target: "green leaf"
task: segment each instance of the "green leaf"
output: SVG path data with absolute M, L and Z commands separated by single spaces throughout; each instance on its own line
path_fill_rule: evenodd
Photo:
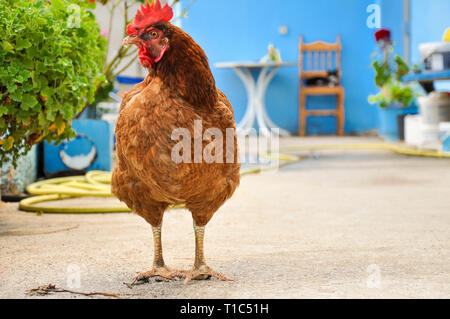
M 39 73 L 45 73 L 48 69 L 44 64 L 43 62 L 39 61 L 37 61 L 36 64 L 36 72 Z
M 87 1 L 86 6 L 88 9 L 92 10 L 96 9 L 96 3 L 94 2 Z
M 48 84 L 48 79 L 44 76 L 40 75 L 38 76 L 34 76 L 33 79 L 33 87 L 35 88 L 46 87 L 50 84 Z
M 23 93 L 21 90 L 17 90 L 15 91 L 9 95 L 12 100 L 16 102 L 20 102 L 22 101 Z
M 41 127 L 45 127 L 45 126 L 47 123 L 47 121 L 44 115 L 42 114 L 44 113 L 39 113 L 38 116 L 38 122 Z
M 7 113 L 8 112 L 8 108 L 4 106 L 0 106 L 0 116 Z
M 41 95 L 46 98 L 48 98 L 52 96 L 53 94 L 53 89 L 50 87 L 44 87 L 41 91 Z
M 68 120 L 72 118 L 73 117 L 73 113 L 74 113 L 72 109 L 70 108 L 62 108 L 61 112 L 65 120 Z
M 56 116 L 56 112 L 50 111 L 48 111 L 46 116 L 47 120 L 54 122 L 53 121 L 55 120 Z
M 15 76 L 19 71 L 20 70 L 19 67 L 18 67 L 14 64 L 10 64 L 7 69 L 9 73 L 11 76 Z
M 9 93 L 13 93 L 16 92 L 17 88 L 18 88 L 16 84 L 14 83 L 7 83 L 6 86 Z
M 24 92 L 28 92 L 32 90 L 33 89 L 32 84 L 29 80 L 28 81 L 23 83 L 22 85 L 22 89 Z
M 5 78 L 9 75 L 7 70 L 5 68 L 1 67 L 0 68 L 0 78 Z
M 14 142 L 14 138 L 11 136 L 10 136 L 3 142 L 2 147 L 6 150 L 10 150 L 13 146 Z
M 32 44 L 29 40 L 21 38 L 20 38 L 16 41 L 16 45 L 15 49 L 18 51 L 28 48 L 29 48 L 33 45 Z
M 30 94 L 25 94 L 22 99 L 22 109 L 27 110 L 30 108 L 31 108 L 37 104 L 38 102 L 35 96 Z
M 60 0 L 52 0 L 51 3 L 52 7 L 58 10 L 64 10 L 64 5 L 62 1 Z
M 15 81 L 19 83 L 22 83 L 28 80 L 31 74 L 28 70 L 21 70 L 17 76 L 16 75 Z
M 12 53 L 14 53 L 14 46 L 9 42 L 5 40 L 2 42 L 2 46 L 5 51 Z

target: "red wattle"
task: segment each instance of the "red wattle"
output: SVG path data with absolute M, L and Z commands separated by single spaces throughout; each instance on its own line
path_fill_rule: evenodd
M 140 62 L 143 66 L 148 68 L 152 66 L 154 62 L 148 55 L 149 52 L 148 51 L 145 47 L 141 47 L 138 52 L 138 57 L 140 61 Z

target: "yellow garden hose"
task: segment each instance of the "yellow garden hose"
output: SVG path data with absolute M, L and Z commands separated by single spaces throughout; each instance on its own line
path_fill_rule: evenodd
M 85 176 L 65 177 L 46 180 L 30 184 L 27 188 L 28 193 L 35 195 L 39 195 L 22 200 L 19 204 L 19 208 L 25 211 L 49 213 L 66 213 L 76 214 L 99 213 L 117 213 L 130 212 L 130 209 L 124 206 L 110 207 L 55 207 L 35 206 L 39 203 L 58 200 L 62 200 L 79 197 L 113 197 L 110 184 L 112 175 L 108 172 L 98 171 L 90 171 Z M 372 143 L 370 144 L 343 144 L 321 145 L 308 145 L 286 146 L 281 148 L 280 151 L 285 152 L 324 150 L 335 150 L 337 149 L 348 150 L 362 149 L 387 150 L 403 155 L 442 158 L 450 158 L 450 153 L 445 153 L 433 151 L 423 151 L 394 144 L 382 143 Z M 303 157 L 287 154 L 278 154 L 272 153 L 263 156 L 269 158 L 276 159 L 280 162 L 276 167 L 272 166 L 266 166 L 244 169 L 241 172 L 241 176 L 259 173 L 263 171 L 281 167 L 299 162 Z M 183 208 L 184 205 L 170 207 L 170 209 Z
M 114 197 L 111 192 L 110 183 L 112 175 L 110 172 L 98 171 L 90 171 L 84 176 L 78 176 L 57 178 L 45 180 L 31 184 L 27 188 L 28 194 L 37 195 L 20 201 L 19 208 L 24 211 L 48 213 L 82 214 L 97 213 L 117 213 L 132 212 L 127 206 L 104 207 L 56 207 L 36 206 L 36 204 L 44 202 L 69 199 L 79 197 Z M 275 167 L 267 166 L 259 167 L 245 169 L 241 171 L 241 176 L 251 174 L 257 174 L 264 170 L 272 169 Z M 300 158 L 292 155 L 284 155 L 279 157 L 281 161 L 289 160 L 289 162 L 280 163 L 277 167 L 281 167 L 300 160 Z M 176 209 L 183 208 L 184 205 L 170 206 L 169 209 Z
M 112 197 L 110 187 L 111 173 L 99 171 L 90 171 L 84 176 L 77 176 L 57 178 L 42 181 L 31 184 L 27 187 L 27 192 L 33 195 L 39 195 L 22 200 L 19 204 L 20 209 L 26 211 L 53 213 L 96 213 L 131 212 L 128 208 L 123 206 L 111 207 L 52 207 L 34 206 L 39 203 L 58 200 L 63 200 L 78 197 Z
M 338 149 L 345 150 L 365 149 L 368 150 L 372 149 L 379 150 L 387 150 L 392 151 L 398 154 L 410 156 L 435 157 L 433 158 L 450 158 L 450 153 L 446 152 L 440 152 L 429 150 L 419 150 L 412 148 L 398 145 L 394 144 L 384 143 L 371 143 L 367 144 L 341 144 L 307 145 L 302 145 L 290 146 L 282 147 L 280 151 L 286 152 L 301 151 L 328 150 Z
M 62 195 L 41 195 L 32 197 L 22 200 L 19 204 L 19 208 L 24 211 L 36 212 L 51 213 L 55 213 L 72 214 L 77 213 L 81 214 L 96 213 L 119 213 L 130 212 L 129 208 L 124 206 L 110 207 L 54 207 L 34 206 L 38 203 L 52 201 L 70 199 L 76 196 Z M 96 196 L 94 195 L 88 195 L 91 196 Z

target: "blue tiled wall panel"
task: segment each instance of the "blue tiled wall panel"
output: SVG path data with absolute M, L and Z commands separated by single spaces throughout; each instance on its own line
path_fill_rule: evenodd
M 112 126 L 107 122 L 102 120 L 90 120 L 74 120 L 72 123 L 72 128 L 79 134 L 83 134 L 89 137 L 94 142 L 97 154 L 97 158 L 87 170 L 96 170 L 111 171 L 111 159 L 113 148 Z M 61 145 L 56 146 L 45 142 L 44 145 L 44 165 L 46 173 L 54 173 L 60 171 L 70 169 L 62 162 L 60 155 Z M 77 150 L 68 148 L 67 152 L 72 156 L 77 155 Z

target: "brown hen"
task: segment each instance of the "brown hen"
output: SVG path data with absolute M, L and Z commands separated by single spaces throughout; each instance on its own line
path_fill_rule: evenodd
M 147 77 L 124 97 L 116 127 L 117 153 L 117 162 L 113 172 L 112 192 L 152 226 L 154 239 L 154 256 L 153 269 L 137 276 L 137 281 L 156 276 L 172 279 L 185 276 L 187 282 L 192 279 L 205 279 L 212 276 L 222 280 L 230 279 L 209 268 L 204 260 L 203 243 L 205 226 L 217 211 L 232 195 L 239 184 L 240 168 L 233 110 L 231 104 L 223 93 L 217 89 L 205 53 L 193 39 L 179 28 L 168 22 L 173 16 L 170 6 L 161 7 L 159 1 L 154 1 L 139 10 L 134 21 L 127 29 L 128 36 L 124 41 L 124 45 L 135 44 L 139 49 L 138 55 L 142 65 L 149 69 Z M 161 241 L 161 228 L 164 212 L 169 206 L 183 204 L 192 213 L 196 242 L 194 268 L 190 271 L 171 271 L 164 263 Z M 181 130 L 185 135 L 175 134 Z

